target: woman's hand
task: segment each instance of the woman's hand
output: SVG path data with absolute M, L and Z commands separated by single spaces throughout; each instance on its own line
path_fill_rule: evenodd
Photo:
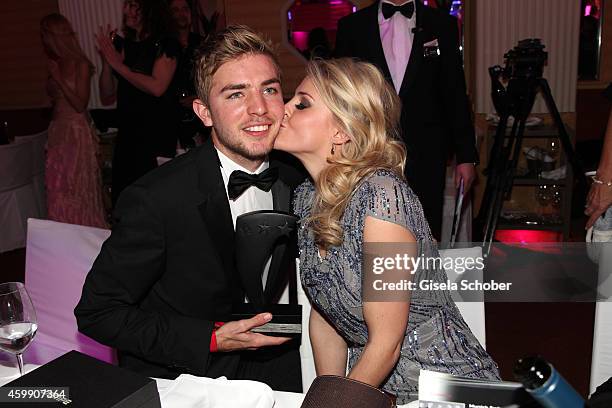
M 612 205 L 612 187 L 601 184 L 593 183 L 587 197 L 587 203 L 585 211 L 585 214 L 589 216 L 586 226 L 587 229 L 594 225 L 595 221 Z
M 124 55 L 123 50 L 121 53 L 116 50 L 111 40 L 111 32 L 110 25 L 107 25 L 106 29 L 99 27 L 97 34 L 95 35 L 96 47 L 104 62 L 109 65 L 115 70 L 122 64 L 124 59 Z

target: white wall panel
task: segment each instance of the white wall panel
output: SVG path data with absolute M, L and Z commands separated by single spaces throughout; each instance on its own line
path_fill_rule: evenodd
M 489 67 L 496 64 L 503 65 L 503 54 L 518 44 L 519 40 L 527 38 L 540 38 L 548 51 L 548 63 L 544 71 L 544 77 L 548 80 L 559 111 L 564 112 L 575 112 L 580 11 L 580 0 L 476 0 L 476 37 L 475 41 L 476 61 L 476 113 L 490 113 L 494 112 L 490 94 L 491 87 L 488 72 Z M 539 97 L 532 112 L 539 113 L 548 111 L 541 97 Z

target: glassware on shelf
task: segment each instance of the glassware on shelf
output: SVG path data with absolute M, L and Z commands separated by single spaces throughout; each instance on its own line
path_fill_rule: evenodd
M 552 198 L 551 202 L 554 209 L 560 209 L 562 205 L 563 195 L 562 187 L 558 185 L 551 185 Z
M 546 142 L 546 149 L 549 155 L 554 159 L 558 157 L 560 149 L 560 140 L 557 138 L 548 138 Z
M 553 193 L 551 185 L 543 184 L 536 187 L 536 200 L 540 206 L 544 208 L 548 206 L 551 202 L 553 198 Z

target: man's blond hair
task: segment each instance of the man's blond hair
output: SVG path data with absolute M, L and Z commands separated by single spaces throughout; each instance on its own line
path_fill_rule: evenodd
M 221 66 L 227 62 L 235 60 L 247 55 L 264 55 L 269 57 L 272 61 L 276 69 L 278 76 L 280 80 L 280 70 L 277 57 L 270 43 L 248 27 L 243 25 L 232 25 L 219 32 L 211 34 L 200 48 L 194 64 L 194 71 L 195 83 L 198 97 L 207 107 L 212 84 L 212 80 L 214 75 Z

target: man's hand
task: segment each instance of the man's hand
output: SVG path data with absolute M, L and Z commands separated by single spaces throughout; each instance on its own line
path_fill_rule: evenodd
M 467 194 L 475 180 L 476 176 L 475 167 L 473 163 L 461 163 L 456 166 L 455 173 L 455 187 L 459 189 L 462 178 L 464 181 L 464 194 Z
M 593 183 L 587 197 L 587 203 L 585 213 L 589 218 L 586 225 L 586 229 L 590 228 L 595 222 L 612 204 L 612 188 L 605 185 Z
M 290 340 L 288 337 L 274 337 L 252 332 L 249 330 L 263 325 L 272 319 L 271 313 L 261 313 L 249 319 L 234 321 L 226 323 L 216 331 L 217 347 L 217 352 L 226 352 L 238 350 L 255 350 L 261 347 L 274 346 L 280 345 Z

